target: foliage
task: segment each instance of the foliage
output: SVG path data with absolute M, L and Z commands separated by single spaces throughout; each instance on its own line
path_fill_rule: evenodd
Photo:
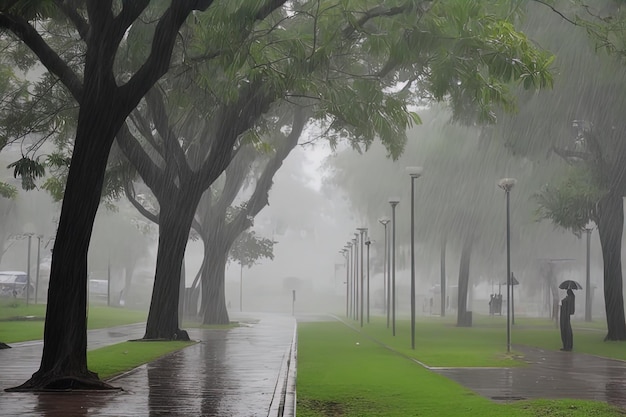
M 12 199 L 16 197 L 17 195 L 17 189 L 13 186 L 9 184 L 3 183 L 5 182 L 0 182 L 0 196 L 6 198 Z
M 245 266 L 250 268 L 259 260 L 263 258 L 272 259 L 274 258 L 273 251 L 273 246 L 276 242 L 270 239 L 259 237 L 257 237 L 255 231 L 247 230 L 240 234 L 238 238 L 234 241 L 229 254 L 230 259 L 239 263 L 242 267 Z
M 607 191 L 598 188 L 597 183 L 586 167 L 582 166 L 571 167 L 563 180 L 555 185 L 547 184 L 533 196 L 538 205 L 536 212 L 539 220 L 548 220 L 558 226 L 570 231 L 580 237 L 589 221 L 597 221 L 597 203 Z

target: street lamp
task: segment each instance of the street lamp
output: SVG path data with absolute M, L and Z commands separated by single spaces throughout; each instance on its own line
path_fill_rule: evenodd
M 584 229 L 586 233 L 586 283 L 585 306 L 585 321 L 589 322 L 592 321 L 592 303 L 591 293 L 590 270 L 590 246 L 592 227 L 592 222 L 589 222 Z
M 352 299 L 352 289 L 353 281 L 352 283 L 353 254 L 352 250 L 353 246 L 350 240 L 346 246 L 348 249 L 348 262 L 349 266 L 348 271 L 348 288 L 349 308 L 347 317 L 351 317 L 353 300 Z
M 392 235 L 391 270 L 391 288 L 392 292 L 391 296 L 392 306 L 391 308 L 392 312 L 392 335 L 395 336 L 396 332 L 395 314 L 396 302 L 395 269 L 395 257 L 396 225 L 395 211 L 396 207 L 399 203 L 399 199 L 395 198 L 388 199 L 392 209 Z
M 342 255 L 344 258 L 344 263 L 346 271 L 346 283 L 345 281 L 346 287 L 346 317 L 348 317 L 349 307 L 348 301 L 349 297 L 349 288 L 348 281 L 349 277 L 348 258 L 348 247 L 346 246 L 345 245 L 343 249 L 339 251 Z
M 360 234 L 360 295 L 360 326 L 363 327 L 364 307 L 364 246 L 364 235 L 368 229 L 364 227 L 357 228 Z
M 411 233 L 411 292 L 410 296 L 411 306 L 411 348 L 415 349 L 415 295 L 415 235 L 415 227 L 414 210 L 415 198 L 414 185 L 415 179 L 419 178 L 422 174 L 423 169 L 420 167 L 407 167 L 406 170 L 411 179 Z
M 354 320 L 358 319 L 358 266 L 358 235 L 356 232 L 355 235 L 356 237 L 352 239 L 353 251 L 354 251 L 353 266 L 353 284 L 352 288 L 353 292 L 352 296 L 353 302 L 353 307 L 352 316 Z
M 387 225 L 390 221 L 390 219 L 386 217 L 382 217 L 378 220 L 384 227 L 384 251 L 383 274 L 384 294 L 383 301 L 383 305 L 386 312 L 387 320 L 387 328 L 389 328 L 390 318 L 390 295 L 389 276 L 388 241 Z
M 370 247 L 371 241 L 368 236 L 368 239 L 364 242 L 367 247 L 367 264 L 366 262 L 367 268 L 367 323 L 371 322 L 370 321 Z
M 503 178 L 498 182 L 498 186 L 505 191 L 506 199 L 506 228 L 507 250 L 507 352 L 510 352 L 511 342 L 511 323 L 510 319 L 511 311 L 511 274 L 510 251 L 510 191 L 516 183 L 516 180 L 512 178 Z

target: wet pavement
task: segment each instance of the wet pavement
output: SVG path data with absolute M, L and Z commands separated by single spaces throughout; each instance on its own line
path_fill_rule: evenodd
M 294 317 L 268 314 L 255 314 L 248 317 L 230 317 L 234 321 L 239 321 L 243 326 L 226 330 L 188 329 L 191 338 L 199 343 L 142 366 L 110 381 L 115 386 L 122 388 L 121 392 L 95 393 L 91 392 L 73 393 L 12 393 L 0 392 L 0 415 L 13 416 L 75 417 L 88 416 L 285 416 L 295 416 L 296 322 Z M 0 350 L 0 390 L 23 383 L 37 370 L 41 357 L 42 342 L 13 343 L 13 349 Z M 90 349 L 143 336 L 144 324 L 89 331 L 88 344 Z
M 545 350 L 533 347 L 516 345 L 512 348 L 523 355 L 529 366 L 516 368 L 428 368 L 451 379 L 479 394 L 497 402 L 508 402 L 525 399 L 581 399 L 602 401 L 626 409 L 626 362 L 579 353 Z

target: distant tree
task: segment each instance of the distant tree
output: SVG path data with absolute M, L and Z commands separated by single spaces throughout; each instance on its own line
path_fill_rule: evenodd
M 273 247 L 275 243 L 273 240 L 256 236 L 256 231 L 246 231 L 240 234 L 231 247 L 229 254 L 229 259 L 239 264 L 241 268 L 245 267 L 250 268 L 258 262 L 259 260 L 264 258 L 272 260 L 274 258 L 273 251 Z

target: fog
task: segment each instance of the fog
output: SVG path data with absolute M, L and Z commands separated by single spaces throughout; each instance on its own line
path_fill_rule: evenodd
M 449 111 L 442 105 L 419 108 L 424 123 L 411 129 L 404 154 L 396 161 L 389 159 L 383 146 L 376 142 L 368 149 L 354 149 L 341 144 L 334 152 L 309 130 L 275 176 L 268 204 L 254 220 L 254 232 L 274 241 L 274 260 L 262 259 L 250 268 L 242 268 L 235 261 L 228 264 L 226 274 L 226 302 L 230 311 L 327 312 L 343 313 L 346 303 L 346 260 L 340 252 L 359 227 L 367 227 L 370 240 L 370 302 L 373 314 L 383 314 L 384 297 L 384 229 L 378 219 L 392 216 L 388 198 L 397 197 L 396 277 L 399 315 L 409 315 L 410 269 L 410 179 L 404 168 L 419 165 L 425 170 L 415 184 L 415 253 L 417 313 L 427 315 L 439 313 L 438 285 L 441 281 L 441 246 L 445 240 L 445 273 L 448 313 L 454 315 L 463 244 L 471 243 L 468 310 L 487 315 L 490 294 L 506 293 L 506 218 L 505 193 L 496 185 L 500 178 L 511 177 L 518 181 L 511 192 L 511 269 L 519 283 L 515 288 L 515 314 L 531 316 L 549 316 L 554 299 L 549 286 L 566 279 L 576 280 L 585 287 L 577 293 L 576 319 L 584 316 L 585 292 L 592 291 L 593 319 L 604 317 L 602 253 L 595 224 L 590 224 L 590 288 L 586 288 L 587 240 L 553 225 L 549 220 L 538 221 L 536 194 L 548 183 L 552 184 L 567 175 L 568 164 L 550 149 L 558 145 L 569 152 L 581 143 L 573 120 L 593 121 L 598 128 L 610 129 L 617 138 L 623 129 L 624 96 L 615 86 L 624 84 L 624 72 L 611 72 L 619 64 L 597 55 L 584 33 L 566 25 L 558 16 L 538 12 L 531 7 L 525 30 L 542 45 L 556 53 L 558 74 L 554 90 L 520 94 L 520 111 L 512 116 L 498 114 L 500 124 L 492 129 L 451 123 Z M 148 308 L 154 275 L 158 230 L 122 198 L 113 209 L 102 206 L 98 212 L 89 253 L 89 277 L 94 283 L 91 301 L 132 308 Z M 44 299 L 55 227 L 60 208 L 44 191 L 20 192 L 15 201 L 1 200 L 3 247 L 0 270 L 26 270 L 29 259 L 31 277 L 39 270 L 38 302 Z M 185 284 L 190 287 L 202 263 L 202 242 L 190 239 L 185 256 Z M 0 155 L 1 168 L 20 157 L 21 147 L 8 145 Z M 2 180 L 20 186 L 8 168 L 0 172 Z M 107 281 L 106 296 L 95 285 Z M 31 239 L 31 251 L 27 249 L 28 235 Z

